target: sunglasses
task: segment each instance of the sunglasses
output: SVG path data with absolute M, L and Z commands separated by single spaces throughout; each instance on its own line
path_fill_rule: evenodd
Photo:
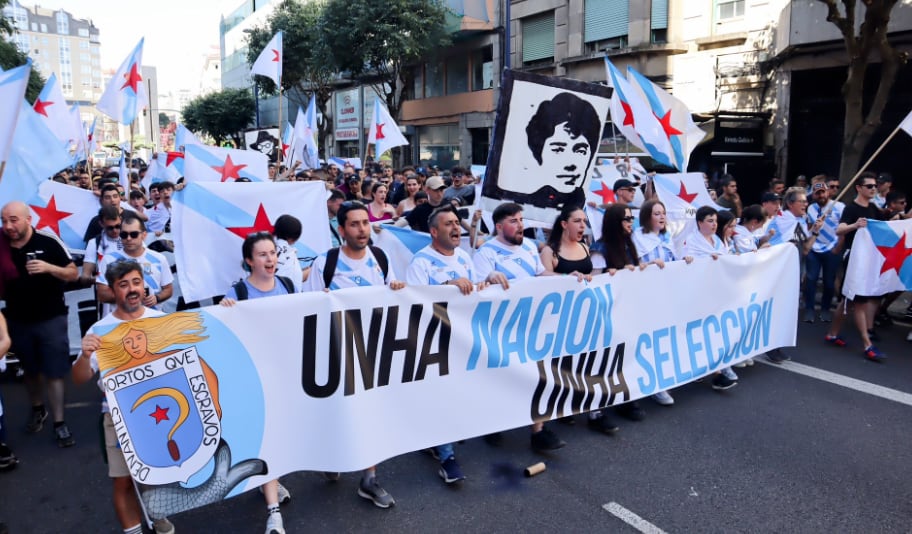
M 105 231 L 111 232 L 112 231 L 119 231 L 121 228 L 121 224 L 116 224 L 118 225 L 109 226 L 105 225 Z
M 633 216 L 627 216 L 623 218 L 623 221 L 632 223 L 635 219 L 635 217 Z
M 877 184 L 863 184 L 860 186 L 869 189 L 875 189 L 877 186 Z
M 136 239 L 141 235 L 141 231 L 121 231 L 119 235 L 121 239 L 125 239 L 129 238 L 132 239 Z
M 830 189 L 838 189 L 839 187 L 838 183 L 837 185 L 828 185 L 827 188 Z

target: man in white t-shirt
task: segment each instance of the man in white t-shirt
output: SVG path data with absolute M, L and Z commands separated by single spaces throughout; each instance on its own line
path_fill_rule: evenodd
M 496 230 L 496 238 L 485 243 L 475 254 L 473 259 L 477 274 L 481 278 L 491 283 L 499 283 L 507 290 L 510 280 L 520 280 L 535 277 L 542 274 L 545 270 L 538 253 L 537 247 L 529 240 L 525 240 L 523 236 L 524 225 L 521 205 L 514 203 L 505 203 L 498 206 L 493 213 L 493 220 Z M 531 446 L 538 451 L 556 450 L 567 444 L 540 422 L 532 425 Z M 485 437 L 488 442 L 496 444 L 501 440 L 500 434 L 496 433 Z
M 160 253 L 148 249 L 143 245 L 146 235 L 145 224 L 131 212 L 125 212 L 121 226 L 120 236 L 123 247 L 122 251 L 112 251 L 105 255 L 99 266 L 99 273 L 104 273 L 108 265 L 119 260 L 128 260 L 137 262 L 141 266 L 146 290 L 143 300 L 143 305 L 151 308 L 162 309 L 162 304 L 173 295 L 173 276 L 167 259 Z M 113 310 L 114 294 L 103 275 L 99 274 L 96 284 L 96 290 L 99 302 L 104 303 L 104 315 Z
M 338 230 L 342 239 L 342 245 L 323 254 L 314 261 L 313 268 L 304 286 L 306 291 L 329 291 L 348 288 L 387 285 L 394 291 L 405 287 L 404 283 L 395 279 L 395 275 L 385 253 L 380 249 L 369 245 L 371 226 L 366 205 L 357 201 L 348 201 L 341 204 L 337 213 Z M 385 509 L 394 505 L 396 500 L 379 484 L 376 477 L 376 465 L 364 470 L 358 491 L 358 495 L 373 502 L 377 506 Z M 329 480 L 338 480 L 338 473 L 323 473 Z
M 144 277 L 141 265 L 135 262 L 121 261 L 109 264 L 105 272 L 107 286 L 114 297 L 114 309 L 91 327 L 82 342 L 82 351 L 72 366 L 72 376 L 74 383 L 79 384 L 89 381 L 100 371 L 96 353 L 101 345 L 101 336 L 122 322 L 148 317 L 156 317 L 164 314 L 143 305 Z M 108 467 L 108 475 L 113 481 L 113 501 L 116 514 L 124 533 L 137 534 L 142 533 L 142 512 L 125 459 L 119 445 L 113 422 L 105 400 L 102 404 L 105 450 Z M 154 529 L 157 534 L 174 533 L 174 526 L 165 518 L 154 521 Z
M 122 221 L 120 210 L 113 206 L 106 206 L 101 209 L 98 222 L 102 228 L 102 233 L 87 242 L 82 268 L 82 273 L 78 282 L 84 287 L 90 287 L 94 285 L 98 276 L 97 268 L 106 253 L 110 251 L 118 251 L 123 249 L 119 234 L 121 229 Z

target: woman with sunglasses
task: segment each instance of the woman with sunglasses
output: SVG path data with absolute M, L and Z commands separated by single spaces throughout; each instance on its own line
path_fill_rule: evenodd
M 289 294 L 293 289 L 289 291 L 288 286 L 292 281 L 283 282 L 276 276 L 277 260 L 276 242 L 269 232 L 258 232 L 247 236 L 242 245 L 243 266 L 249 276 L 235 284 L 227 291 L 220 304 L 227 307 L 235 306 L 237 300 L 241 300 Z M 289 491 L 276 479 L 265 483 L 260 488 L 265 497 L 267 513 L 266 533 L 285 533 L 279 505 L 287 502 L 291 499 Z
M 592 252 L 593 274 L 605 272 L 614 275 L 617 271 L 626 269 L 632 271 L 645 269 L 646 264 L 639 261 L 636 248 L 632 240 L 633 226 L 635 218 L 626 204 L 611 204 L 607 209 L 603 218 L 601 238 L 593 246 Z M 645 412 L 636 401 L 621 405 L 616 408 L 618 414 L 630 420 L 641 421 L 645 418 Z M 610 423 L 598 420 L 605 416 L 596 412 L 590 412 L 589 426 L 594 429 L 609 433 L 616 431 L 617 427 Z

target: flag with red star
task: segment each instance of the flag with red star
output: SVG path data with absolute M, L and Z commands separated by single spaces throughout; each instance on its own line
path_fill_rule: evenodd
M 658 162 L 668 166 L 673 166 L 673 153 L 670 145 L 658 120 L 652 113 L 648 105 L 634 89 L 629 82 L 606 57 L 605 61 L 609 84 L 613 87 L 610 108 L 611 119 L 614 125 L 631 144 L 645 151 Z
M 880 296 L 891 292 L 912 290 L 912 224 L 912 220 L 888 221 L 878 221 L 869 219 L 865 228 L 858 229 L 853 244 L 845 277 L 843 292 L 850 299 L 857 295 L 870 296 Z
M 45 179 L 41 184 L 34 196 L 26 200 L 31 212 L 33 226 L 38 230 L 43 230 L 57 235 L 71 251 L 85 251 L 85 243 L 82 239 L 93 216 L 98 213 L 98 199 L 90 190 L 86 190 Z
M 224 294 L 232 284 L 246 275 L 240 264 L 242 242 L 248 235 L 259 232 L 272 232 L 277 218 L 286 213 L 300 220 L 305 231 L 295 245 L 299 258 L 312 258 L 329 249 L 331 244 L 326 201 L 326 191 L 323 182 L 238 183 L 230 182 L 196 182 L 190 181 L 186 188 L 174 194 L 172 214 L 172 234 L 174 238 L 177 269 L 182 294 L 187 301 L 196 301 Z
M 142 56 L 144 37 L 123 62 L 110 80 L 96 106 L 97 109 L 117 122 L 128 125 L 134 121 L 142 109 L 148 105 L 148 95 L 145 82 L 142 76 Z
M 277 86 L 281 85 L 282 70 L 283 58 L 283 32 L 279 31 L 267 44 L 251 67 L 250 75 L 260 75 L 271 79 Z
M 381 102 L 381 98 L 376 98 L 374 106 L 372 119 L 370 120 L 368 144 L 375 144 L 374 157 L 378 161 L 380 156 L 390 149 L 397 146 L 408 145 L 408 141 L 402 133 L 387 109 Z
M 702 173 L 678 173 L 657 175 L 653 176 L 653 185 L 658 198 L 665 205 L 666 213 L 666 226 L 673 239 L 678 250 L 682 249 L 684 239 L 695 227 L 695 213 L 698 208 L 704 206 L 710 206 L 718 210 L 725 209 L 715 203 L 707 191 Z
M 32 63 L 29 59 L 25 65 L 4 71 L 0 68 L 0 102 L 4 103 L 0 107 L 0 162 L 6 162 L 13 140 L 13 135 L 24 99 L 25 92 L 28 82 Z
M 672 149 L 673 159 L 671 164 L 681 172 L 686 172 L 689 159 L 691 153 L 705 136 L 705 132 L 695 125 L 686 104 L 674 97 L 641 74 L 628 66 L 628 78 L 635 91 L 639 92 L 642 99 L 648 103 L 652 113 L 662 128 L 662 133 L 666 138 Z
M 250 181 L 269 181 L 268 174 L 269 156 L 255 150 L 242 150 L 202 145 L 187 145 L 184 151 L 184 175 L 187 181 L 199 182 L 208 181 L 231 182 L 244 178 Z
M 78 106 L 70 107 L 66 102 L 56 75 L 52 73 L 42 89 L 33 106 L 34 111 L 47 127 L 60 141 L 62 146 L 72 153 L 78 153 L 81 144 L 82 154 L 76 154 L 85 157 L 85 136 L 78 110 Z
M 587 189 L 586 200 L 599 206 L 617 202 L 613 189 L 616 181 L 620 179 L 626 179 L 636 183 L 641 180 L 642 176 L 636 176 L 637 172 L 631 172 L 626 162 L 620 162 L 594 166 Z M 636 188 L 633 202 L 630 206 L 639 206 L 646 200 L 640 188 Z M 634 166 L 642 169 L 637 161 Z M 642 177 L 646 176 L 645 170 L 643 170 Z

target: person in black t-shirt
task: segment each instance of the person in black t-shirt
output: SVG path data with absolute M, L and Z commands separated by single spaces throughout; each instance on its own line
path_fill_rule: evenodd
M 841 347 L 846 346 L 846 341 L 838 335 L 846 316 L 850 314 L 863 342 L 865 358 L 872 361 L 883 361 L 887 356 L 873 345 L 873 321 L 879 305 L 879 298 L 875 296 L 856 295 L 851 301 L 844 296 L 825 339 L 828 343 Z M 868 219 L 882 220 L 883 216 L 882 212 L 873 202 L 877 187 L 875 174 L 871 173 L 863 173 L 854 183 L 856 194 L 854 201 L 846 205 L 836 231 L 837 236 L 843 237 L 847 252 L 844 261 L 844 266 L 848 266 L 848 260 L 857 230 L 866 227 Z
M 35 230 L 32 226 L 28 207 L 23 202 L 13 201 L 1 208 L 3 231 L 10 243 L 12 260 L 18 272 L 18 280 L 7 288 L 5 314 L 9 324 L 13 351 L 20 359 L 25 375 L 25 381 L 33 410 L 26 430 L 34 434 L 41 430 L 48 415 L 43 403 L 42 377 L 44 377 L 58 446 L 68 448 L 76 443 L 64 421 L 64 380 L 70 370 L 67 310 L 64 300 L 64 283 L 78 280 L 78 271 L 65 247 L 57 237 Z

